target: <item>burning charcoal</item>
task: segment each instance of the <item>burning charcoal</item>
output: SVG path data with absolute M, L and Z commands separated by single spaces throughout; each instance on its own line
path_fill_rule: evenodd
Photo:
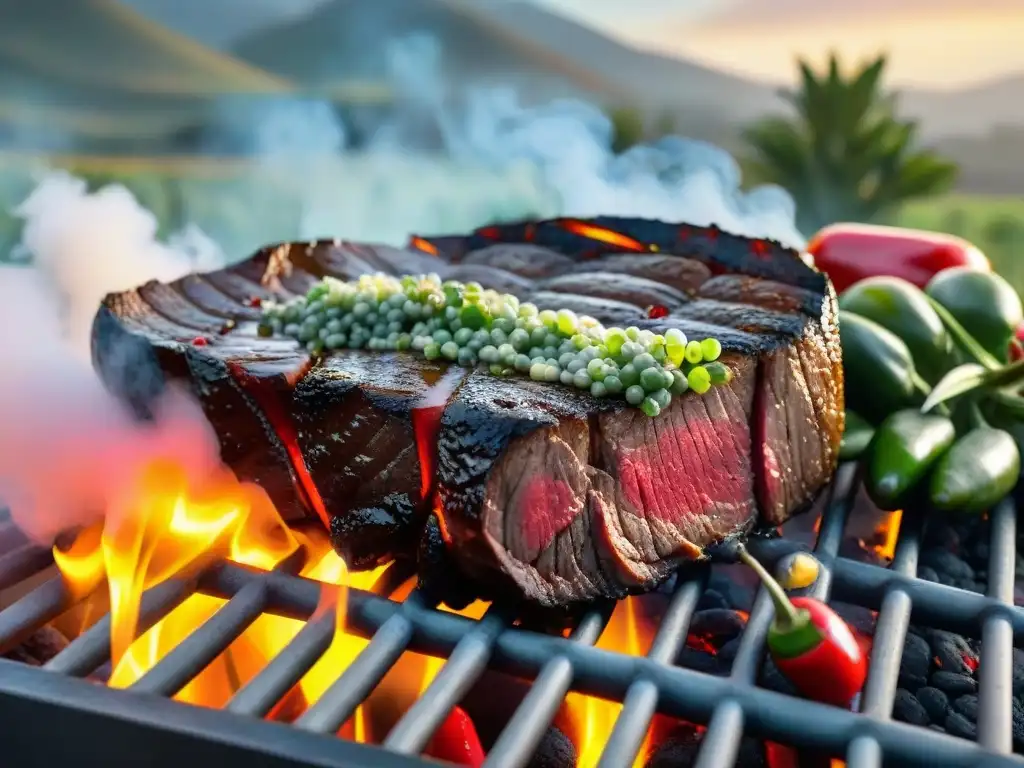
M 714 590 L 724 598 L 726 608 L 742 609 L 751 601 L 751 590 L 745 590 L 735 584 L 727 574 L 719 572 L 714 572 L 709 581 L 709 591 Z
M 736 637 L 742 632 L 746 625 L 746 621 L 742 614 L 734 610 L 722 609 L 709 609 L 696 612 L 688 632 L 692 635 L 707 637 L 711 643 L 717 647 L 723 643 Z
M 893 718 L 908 723 L 921 726 L 929 724 L 930 718 L 926 709 L 914 695 L 905 689 L 900 688 L 896 691 L 893 708 Z
M 793 696 L 799 696 L 796 690 L 790 682 L 782 674 L 769 657 L 764 662 L 761 673 L 759 683 L 760 686 L 767 689 Z
M 974 579 L 974 572 L 970 565 L 953 553 L 944 549 L 931 549 L 924 552 L 921 557 L 922 564 L 933 568 L 941 577 L 944 575 L 953 580 Z
M 945 730 L 951 735 L 971 739 L 975 739 L 977 732 L 977 726 L 963 715 L 957 712 L 951 712 L 947 717 L 945 721 Z
M 698 731 L 693 725 L 685 724 L 672 731 L 647 760 L 644 768 L 685 768 L 695 765 L 704 733 Z M 739 750 L 734 764 L 743 768 L 764 768 L 766 764 L 762 745 L 757 739 L 745 738 L 741 741 Z
M 955 698 L 965 694 L 977 693 L 977 683 L 972 677 L 943 670 L 933 672 L 930 678 L 930 685 L 943 691 L 951 698 Z
M 1012 706 L 1012 726 L 1014 750 L 1017 752 L 1024 752 L 1024 705 L 1019 701 L 1015 699 Z
M 713 589 L 708 589 L 702 595 L 697 605 L 698 611 L 720 609 L 729 609 L 728 602 L 721 593 Z
M 720 670 L 719 662 L 717 656 L 709 651 L 697 649 L 689 647 L 684 647 L 677 658 L 676 665 L 701 672 L 714 675 L 719 674 Z
M 928 530 L 925 537 L 925 551 L 929 551 L 937 549 L 953 552 L 958 552 L 961 548 L 961 538 L 959 533 L 955 529 L 948 525 L 931 525 Z
M 928 714 L 929 718 L 933 721 L 943 723 L 949 709 L 949 700 L 946 694 L 942 691 L 936 688 L 930 686 L 926 686 L 919 689 L 916 694 L 916 697 Z
M 741 643 L 741 638 L 737 637 L 722 645 L 718 653 L 717 657 L 720 667 L 725 668 L 730 667 L 735 658 Z
M 972 664 L 969 660 L 976 662 L 976 656 L 968 643 L 960 636 L 953 633 L 936 630 L 929 630 L 928 635 L 931 652 L 936 664 L 941 670 L 966 675 L 972 675 L 976 663 Z
M 1024 651 L 1014 648 L 1013 651 L 1013 669 L 1012 673 L 1013 683 L 1013 691 L 1015 696 L 1024 696 Z
M 930 646 L 925 639 L 915 634 L 908 633 L 905 640 L 903 653 L 901 661 L 900 676 L 921 681 L 918 687 L 925 686 L 930 669 L 931 659 Z
M 973 722 L 977 722 L 978 703 L 978 699 L 977 695 L 972 694 L 969 694 L 958 697 L 952 704 L 953 709 L 966 717 Z
M 935 570 L 924 565 L 923 567 L 919 568 L 918 575 L 920 579 L 935 583 L 939 583 L 939 577 Z
M 61 632 L 50 626 L 46 625 L 35 631 L 30 637 L 7 653 L 3 654 L 3 658 L 35 666 L 42 666 L 55 656 L 68 645 L 68 641 Z
M 557 727 L 552 726 L 547 729 L 532 759 L 528 764 L 528 768 L 573 768 L 577 761 L 577 753 L 573 742 Z

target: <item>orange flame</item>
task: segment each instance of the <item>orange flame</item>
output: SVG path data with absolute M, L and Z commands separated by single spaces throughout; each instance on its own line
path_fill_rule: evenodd
M 439 253 L 438 249 L 430 242 L 418 236 L 413 236 L 410 240 L 411 246 L 419 250 L 432 255 L 437 256 Z
M 579 220 L 567 219 L 559 222 L 560 226 L 566 230 L 578 235 L 609 244 L 626 250 L 640 252 L 659 250 L 654 245 L 646 246 L 633 238 L 603 227 L 596 226 Z
M 873 547 L 876 554 L 881 558 L 891 560 L 895 554 L 903 513 L 901 509 L 890 513 L 885 517 L 876 529 L 875 534 L 875 539 L 880 542 Z
M 348 587 L 371 588 L 383 570 L 350 574 L 343 560 L 334 553 L 324 531 L 290 531 L 263 490 L 254 485 L 240 482 L 225 469 L 199 483 L 188 477 L 179 466 L 165 462 L 153 462 L 126 494 L 119 509 L 108 510 L 104 524 L 82 531 L 67 549 L 54 548 L 54 558 L 73 595 L 95 594 L 105 576 L 110 605 L 112 673 L 108 685 L 119 688 L 131 686 L 225 604 L 223 600 L 199 594 L 192 595 L 137 639 L 140 598 L 145 590 L 168 579 L 184 575 L 219 556 L 262 570 L 271 570 L 302 549 L 305 562 L 301 575 L 324 583 L 322 608 L 335 610 L 337 621 L 332 645 L 296 686 L 304 707 L 316 701 L 366 645 L 366 641 L 345 632 L 345 607 Z M 266 614 L 258 617 L 226 651 L 174 696 L 177 700 L 201 706 L 221 707 L 293 639 L 304 622 Z M 356 712 L 353 737 L 364 738 L 360 711 Z
M 565 698 L 578 756 L 576 768 L 591 768 L 597 764 L 622 708 L 620 703 L 575 693 L 571 693 Z M 598 648 L 641 656 L 646 653 L 653 638 L 653 628 L 648 627 L 639 605 L 643 598 L 629 597 L 617 604 L 607 627 L 596 644 Z M 634 763 L 634 768 L 638 768 L 643 765 L 648 749 L 649 732 Z

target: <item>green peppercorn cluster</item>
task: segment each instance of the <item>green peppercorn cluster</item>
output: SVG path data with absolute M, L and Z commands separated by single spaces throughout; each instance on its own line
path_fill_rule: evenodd
M 349 283 L 328 277 L 314 285 L 304 297 L 296 297 L 283 304 L 266 304 L 258 332 L 264 336 L 281 334 L 297 339 L 314 355 L 337 349 L 412 350 L 431 360 L 445 359 L 466 367 L 486 366 L 496 376 L 523 374 L 534 380 L 561 384 L 590 392 L 595 397 L 620 396 L 653 418 L 668 406 L 672 397 L 691 390 L 698 394 L 731 380 L 731 370 L 718 360 L 722 349 L 717 339 L 689 340 L 679 329 L 670 329 L 663 335 L 636 328 L 605 328 L 596 319 L 566 310 L 545 310 L 473 283 L 443 281 L 435 274 L 400 278 L 375 273 Z

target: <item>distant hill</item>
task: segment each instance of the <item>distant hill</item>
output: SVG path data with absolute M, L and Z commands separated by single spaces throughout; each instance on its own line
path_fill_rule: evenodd
M 660 110 L 713 109 L 720 120 L 745 121 L 780 107 L 777 86 L 736 77 L 686 60 L 649 53 L 619 42 L 596 30 L 549 11 L 533 2 L 479 3 L 477 13 L 488 16 L 511 33 L 560 52 L 563 57 L 579 67 L 597 74 L 641 108 Z M 469 3 L 459 3 L 466 9 Z
M 531 96 L 584 95 L 603 100 L 623 98 L 625 91 L 600 74 L 566 56 L 559 51 L 507 27 L 502 21 L 456 0 L 332 0 L 308 15 L 249 35 L 231 48 L 234 54 L 245 61 L 316 90 L 330 92 L 348 77 L 386 81 L 393 71 L 388 43 L 426 32 L 439 44 L 443 54 L 439 63 L 446 82 L 451 85 L 501 83 L 518 86 Z
M 146 145 L 204 120 L 214 99 L 277 96 L 293 91 L 292 85 L 279 76 L 268 73 L 170 31 L 111 0 L 47 0 L 43 2 L 0 0 L 0 138 L 63 134 L 64 143 L 117 143 L 129 140 Z
M 323 86 L 353 70 L 364 76 L 383 77 L 386 68 L 383 40 L 416 31 L 434 34 L 443 48 L 451 81 L 490 80 L 522 85 L 538 96 L 582 95 L 604 103 L 629 104 L 650 112 L 672 112 L 686 125 L 701 122 L 718 130 L 723 126 L 740 124 L 783 107 L 776 85 L 738 77 L 683 59 L 644 52 L 526 0 L 330 0 L 307 16 L 267 27 L 243 38 L 233 49 L 244 60 L 293 80 Z M 922 122 L 922 134 L 930 141 L 960 134 L 982 135 L 997 123 L 1024 124 L 1024 75 L 955 91 L 909 90 L 901 95 L 902 112 Z

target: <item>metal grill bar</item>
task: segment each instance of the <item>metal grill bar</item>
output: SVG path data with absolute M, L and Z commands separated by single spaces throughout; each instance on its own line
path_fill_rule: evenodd
M 309 621 L 292 640 L 283 651 L 272 659 L 269 664 L 235 695 L 226 706 L 226 710 L 239 714 L 261 717 L 266 716 L 273 708 L 303 677 L 330 646 L 335 630 L 336 620 L 333 615 L 324 614 Z
M 598 768 L 615 768 L 632 765 L 640 750 L 656 710 L 658 694 L 657 688 L 650 680 L 638 679 L 628 689 L 621 710 L 599 761 Z M 672 599 L 661 619 L 661 624 L 647 655 L 649 659 L 662 664 L 673 664 L 685 642 L 689 625 L 701 595 L 706 587 L 708 573 L 705 568 L 697 579 L 678 584 L 673 594 Z
M 26 543 L 16 548 L 8 550 L 0 549 L 8 553 L 0 556 L 0 590 L 4 590 L 17 584 L 46 568 L 53 563 L 53 555 L 50 549 L 41 548 L 36 545 Z
M 338 679 L 294 724 L 299 728 L 319 733 L 333 733 L 350 718 L 359 705 L 379 683 L 409 646 L 415 628 L 406 613 L 429 606 L 419 591 L 413 591 L 401 606 L 401 610 L 392 615 L 373 635 L 369 643 Z M 351 600 L 348 607 L 351 612 Z
M 0 723 L 18 723 L 3 730 L 4 755 L 16 755 L 17 768 L 46 768 L 69 763 L 69 752 L 82 758 L 82 762 L 112 768 L 179 768 L 190 765 L 234 768 L 424 768 L 422 761 L 336 738 L 306 733 L 285 725 L 243 717 L 227 712 L 183 705 L 163 698 L 106 688 L 85 681 L 53 674 L 0 658 Z
M 863 694 L 860 709 L 863 714 L 886 720 L 891 716 L 906 634 L 909 626 L 912 603 L 908 594 L 896 585 L 888 591 L 883 601 L 876 623 L 868 675 Z M 891 568 L 894 572 L 910 577 L 916 576 L 921 534 L 925 515 L 919 511 L 909 519 L 905 516 L 901 521 L 901 528 Z
M 194 675 L 260 611 L 313 622 L 236 697 L 226 712 L 201 711 L 202 728 L 190 723 L 192 744 L 202 742 L 207 762 L 218 749 L 269 765 L 363 765 L 359 756 L 372 755 L 373 765 L 414 765 L 390 751 L 370 750 L 332 736 L 406 649 L 450 659 L 427 693 L 438 713 L 423 703 L 409 710 L 390 736 L 390 747 L 417 752 L 484 667 L 536 681 L 488 756 L 487 766 L 525 766 L 569 690 L 625 703 L 603 757 L 604 765 L 635 756 L 654 711 L 693 722 L 710 722 L 699 757 L 702 768 L 733 764 L 743 732 L 828 755 L 845 754 L 851 768 L 881 765 L 882 761 L 909 766 L 1024 765 L 1010 750 L 1010 664 L 1013 637 L 1024 631 L 1024 611 L 1013 605 L 1015 510 L 1010 500 L 992 512 L 988 596 L 978 595 L 915 578 L 921 516 L 906 516 L 892 570 L 836 557 L 856 480 L 855 467 L 843 466 L 837 475 L 815 549 L 823 568 L 813 593 L 880 610 L 872 670 L 863 698 L 863 715 L 754 687 L 771 610 L 762 593 L 755 602 L 730 677 L 717 677 L 671 665 L 703 586 L 681 578 L 648 657 L 638 658 L 593 647 L 608 621 L 611 605 L 587 613 L 569 640 L 507 626 L 507 617 L 479 622 L 435 609 L 416 592 L 402 604 L 360 590 L 349 590 L 345 629 L 371 639 L 357 659 L 293 729 L 236 715 L 265 714 L 322 654 L 333 632 L 328 617 L 315 614 L 322 599 L 321 584 L 284 573 L 263 573 L 225 562 L 178 586 L 161 585 L 144 596 L 145 621 L 158 619 L 195 589 L 230 602 L 191 637 L 194 652 L 177 660 L 178 667 Z M 908 620 L 982 639 L 979 744 L 889 719 L 899 652 L 886 656 L 877 646 L 902 646 Z M 0 717 L 25 717 L 19 707 L 47 711 L 47 728 L 55 728 L 62 718 L 104 723 L 141 729 L 149 740 L 178 740 L 183 721 L 172 716 L 153 718 L 152 712 L 195 710 L 133 691 L 112 691 L 66 677 L 0 661 Z M 0 644 L 16 642 L 64 610 L 71 600 L 59 578 L 46 582 L 0 614 Z M 52 660 L 49 669 L 82 676 L 104 660 L 110 649 L 94 627 Z M 185 673 L 170 669 L 169 656 L 149 673 L 153 690 L 173 690 Z M 772 541 L 770 567 L 776 567 L 797 548 Z M 105 765 L 134 765 L 116 754 Z M 317 751 L 332 744 L 330 755 Z
M 58 616 L 71 605 L 71 597 L 60 577 L 55 577 L 46 581 L 21 599 L 0 612 L 0 653 L 7 651 L 22 642 L 40 627 Z
M 978 740 L 984 748 L 994 752 L 1007 753 L 1012 752 L 1012 666 L 1013 626 L 1005 611 L 994 609 L 983 619 L 978 673 L 979 685 Z M 1015 571 L 1016 525 L 1016 510 L 1011 502 L 1007 500 L 997 506 L 992 513 L 990 523 L 988 583 L 988 596 L 1005 605 L 1012 605 Z
M 312 617 L 281 653 L 272 659 L 267 666 L 247 684 L 243 686 L 227 705 L 228 710 L 236 713 L 262 717 L 268 714 L 273 708 L 302 678 L 330 647 L 337 625 L 336 606 L 326 606 L 334 609 Z M 374 594 L 388 596 L 411 575 L 409 569 L 403 564 L 396 563 L 391 565 L 370 589 Z M 345 682 L 341 690 L 350 691 L 355 687 Z M 346 715 L 334 728 L 335 731 L 347 717 Z M 330 695 L 329 691 L 319 701 L 323 701 Z
M 143 693 L 150 693 L 170 697 L 177 693 L 231 645 L 241 634 L 265 609 L 269 593 L 264 581 L 258 579 L 246 585 L 208 620 L 177 645 L 131 686 L 131 690 Z
M 453 650 L 449 659 L 417 701 L 410 707 L 388 735 L 384 743 L 384 747 L 405 754 L 419 754 L 449 713 L 486 669 L 496 637 L 514 619 L 499 606 L 492 606 L 476 628 L 464 636 Z
M 831 573 L 828 564 L 837 555 L 851 502 L 851 496 L 856 480 L 856 466 L 843 466 L 832 487 L 831 494 L 825 509 L 815 548 L 815 554 L 821 564 L 818 577 L 808 593 L 819 599 L 827 600 L 831 586 Z M 721 703 L 713 714 L 702 742 L 695 768 L 730 768 L 735 762 L 744 729 L 744 712 L 737 702 L 728 700 Z M 755 685 L 765 651 L 765 640 L 775 612 L 768 591 L 762 586 L 759 590 L 732 667 L 730 678 L 738 683 L 751 686 Z M 783 559 L 776 568 L 779 573 L 786 571 L 788 557 Z
M 90 674 L 111 658 L 111 617 L 109 613 L 74 640 L 43 667 L 49 671 L 76 677 L 83 677 Z M 195 583 L 173 578 L 146 591 L 142 597 L 138 622 L 138 635 L 144 633 L 183 602 L 194 591 Z
M 542 667 L 533 685 L 488 754 L 483 768 L 520 768 L 528 763 L 561 705 L 573 682 L 574 670 L 570 655 L 555 653 Z M 588 647 L 593 645 L 604 631 L 612 612 L 612 606 L 605 606 L 603 611 L 592 610 L 585 614 L 570 638 L 572 643 Z

